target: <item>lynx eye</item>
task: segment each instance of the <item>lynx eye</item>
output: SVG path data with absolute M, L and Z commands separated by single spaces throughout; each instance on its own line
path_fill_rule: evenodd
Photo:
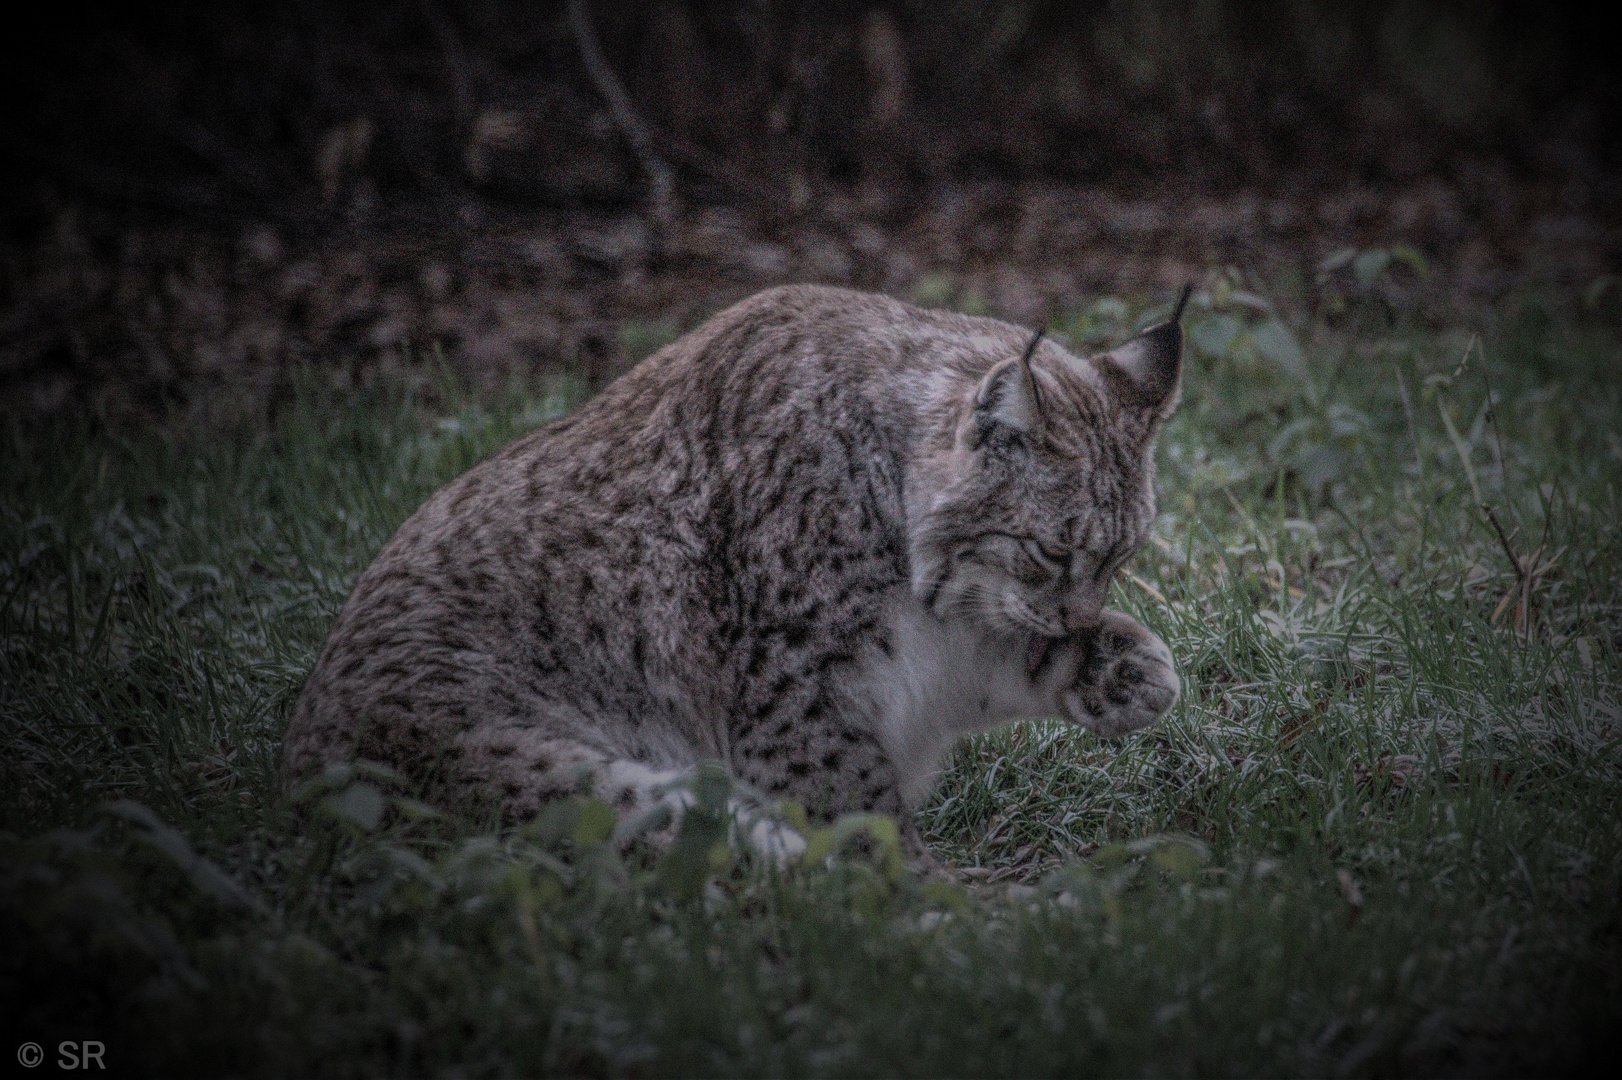
M 1067 552 L 1035 539 L 1027 539 L 1022 542 L 1023 550 L 1036 564 L 1052 574 L 1059 574 L 1068 563 Z
M 1032 541 L 1046 560 L 1058 566 L 1064 566 L 1068 564 L 1071 553 L 1069 548 L 1039 540 Z

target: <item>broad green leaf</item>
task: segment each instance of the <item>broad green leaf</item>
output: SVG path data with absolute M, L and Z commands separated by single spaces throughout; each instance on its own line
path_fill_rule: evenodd
M 1112 869 L 1122 865 L 1131 859 L 1132 853 L 1124 843 L 1115 842 L 1103 846 L 1093 853 L 1089 860 L 1095 865 L 1104 869 Z
M 1374 248 L 1359 253 L 1353 261 L 1352 266 L 1354 275 L 1359 284 L 1365 288 L 1371 286 L 1387 268 L 1392 260 L 1392 253 L 1386 249 Z
M 1251 335 L 1253 344 L 1258 354 L 1283 372 L 1303 379 L 1306 373 L 1304 356 L 1301 347 L 1294 334 L 1278 319 L 1268 319 L 1252 330 Z
M 594 846 L 607 840 L 613 831 L 616 819 L 613 808 L 603 800 L 590 798 L 581 801 L 571 832 L 571 839 L 577 844 L 584 846 Z
M 186 874 L 196 889 L 218 900 L 241 905 L 262 913 L 266 911 L 265 905 L 210 860 L 196 853 L 185 836 L 165 823 L 150 808 L 132 800 L 120 800 L 102 807 L 103 811 L 128 821 L 139 828 L 136 835 L 161 852 Z
M 877 848 L 878 862 L 887 878 L 898 880 L 906 871 L 905 858 L 901 855 L 899 830 L 894 820 L 883 814 L 853 813 L 843 815 L 829 827 L 811 830 L 807 836 L 807 848 L 801 859 L 807 865 L 814 865 L 837 853 L 856 835 L 865 834 Z
M 1352 262 L 1358 255 L 1357 249 L 1353 247 L 1343 247 L 1332 253 L 1320 262 L 1318 269 L 1320 275 L 1328 275 Z
M 1406 265 L 1420 278 L 1425 278 L 1429 276 L 1429 267 L 1428 262 L 1422 254 L 1413 246 L 1406 244 L 1396 244 L 1391 250 L 1393 259 Z
M 797 800 L 785 799 L 778 803 L 778 811 L 787 822 L 798 832 L 803 836 L 808 832 L 809 828 L 808 816 L 803 804 Z
M 1214 314 L 1193 322 L 1189 329 L 1189 340 L 1200 353 L 1213 358 L 1226 355 L 1240 332 L 1242 325 L 1239 317 L 1229 314 Z
M 972 902 L 968 892 L 964 887 L 954 882 L 946 881 L 930 881 L 923 884 L 921 891 L 926 902 L 933 907 L 961 914 L 971 909 Z
M 1089 313 L 1094 319 L 1115 323 L 1124 323 L 1128 318 L 1129 310 L 1126 304 L 1116 297 L 1103 297 L 1094 302 Z
M 402 796 L 395 796 L 389 800 L 392 806 L 405 817 L 415 821 L 420 820 L 438 820 L 444 817 L 443 813 L 436 808 L 419 800 Z
M 327 798 L 322 804 L 329 813 L 368 832 L 374 831 L 380 826 L 386 805 L 383 795 L 373 786 L 364 782 L 356 782 L 334 795 Z
M 1156 846 L 1150 853 L 1150 859 L 1157 867 L 1178 877 L 1185 879 L 1191 878 L 1198 870 L 1199 860 L 1194 850 L 1186 843 L 1168 842 Z
M 808 865 L 815 865 L 834 853 L 839 843 L 839 835 L 832 826 L 806 830 L 804 834 L 806 841 L 806 847 L 802 855 L 802 861 Z

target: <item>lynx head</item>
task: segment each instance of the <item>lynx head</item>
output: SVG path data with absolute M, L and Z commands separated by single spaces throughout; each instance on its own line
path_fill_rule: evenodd
M 1110 352 L 1080 360 L 1037 335 L 1023 351 L 998 360 L 959 401 L 952 447 L 935 457 L 927 492 L 912 519 L 909 538 L 914 593 L 938 615 L 967 617 L 1006 633 L 1030 632 L 1054 638 L 1097 624 L 1114 571 L 1145 541 L 1154 516 L 1152 440 L 1178 399 L 1183 340 L 1178 321 L 1188 290 L 1170 321 L 1148 328 Z

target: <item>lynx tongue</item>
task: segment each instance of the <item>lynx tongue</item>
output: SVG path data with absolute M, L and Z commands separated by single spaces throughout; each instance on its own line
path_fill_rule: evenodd
M 1034 678 L 1044 664 L 1053 639 L 1038 635 L 1032 635 L 1026 651 L 1026 668 L 1027 678 Z

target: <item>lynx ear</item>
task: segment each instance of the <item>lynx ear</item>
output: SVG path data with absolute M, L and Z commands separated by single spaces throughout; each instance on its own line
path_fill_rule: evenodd
M 1147 328 L 1116 349 L 1095 357 L 1093 362 L 1116 394 L 1127 404 L 1151 411 L 1158 420 L 1168 417 L 1175 408 L 1178 396 L 1183 348 L 1183 336 L 1179 319 L 1193 287 L 1186 285 L 1170 320 Z
M 1027 360 L 1022 357 L 1013 357 L 998 364 L 983 378 L 976 392 L 973 414 L 972 441 L 977 446 L 998 429 L 1029 437 L 1041 427 L 1042 414 L 1032 373 Z

